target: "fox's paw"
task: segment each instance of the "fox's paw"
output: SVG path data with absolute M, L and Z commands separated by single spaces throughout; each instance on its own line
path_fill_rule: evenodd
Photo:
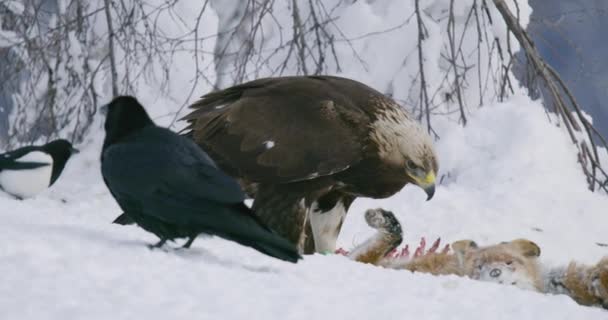
M 400 237 L 402 236 L 402 229 L 400 223 L 391 211 L 388 211 L 381 208 L 375 209 L 368 209 L 365 213 L 365 219 L 368 225 L 373 228 L 386 233 L 397 235 Z
M 604 308 L 608 309 L 608 258 L 604 258 L 594 267 L 590 275 L 590 284 L 589 282 L 591 292 L 600 302 Z

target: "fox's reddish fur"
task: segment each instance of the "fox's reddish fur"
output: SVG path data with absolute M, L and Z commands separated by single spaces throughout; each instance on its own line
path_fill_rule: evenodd
M 481 247 L 471 240 L 460 240 L 451 244 L 451 252 L 431 252 L 410 257 L 398 257 L 387 255 L 402 243 L 402 228 L 392 212 L 381 209 L 373 209 L 366 212 L 365 217 L 369 226 L 377 230 L 376 234 L 347 254 L 353 260 L 385 267 L 442 275 L 452 274 L 481 280 L 514 285 L 522 288 L 555 294 L 567 294 L 580 304 L 584 305 L 608 307 L 608 257 L 591 266 L 572 262 L 566 267 L 544 269 L 539 263 L 540 247 L 530 240 L 522 239 Z

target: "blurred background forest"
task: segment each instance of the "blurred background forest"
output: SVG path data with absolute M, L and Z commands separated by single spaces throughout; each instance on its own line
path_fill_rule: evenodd
M 608 2 L 600 0 L 505 1 L 501 0 L 418 0 L 385 2 L 378 0 L 300 0 L 286 1 L 264 0 L 206 0 L 193 5 L 190 1 L 170 0 L 1 0 L 0 9 L 0 148 L 46 140 L 61 136 L 80 144 L 95 122 L 97 108 L 117 94 L 143 95 L 166 106 L 154 115 L 162 124 L 180 129 L 179 119 L 187 105 L 206 92 L 263 76 L 333 74 L 355 78 L 393 97 L 418 117 L 438 139 L 432 123 L 440 117 L 466 125 L 468 115 L 477 108 L 520 93 L 544 100 L 550 120 L 564 126 L 577 149 L 579 160 L 591 189 L 606 189 L 607 176 L 602 167 L 604 137 L 608 135 L 608 107 L 605 103 L 608 83 L 607 45 L 603 42 Z M 542 64 L 534 64 L 534 50 L 520 50 L 521 39 L 532 39 Z M 528 33 L 522 36 L 509 23 L 504 7 Z M 593 118 L 593 127 L 581 110 Z

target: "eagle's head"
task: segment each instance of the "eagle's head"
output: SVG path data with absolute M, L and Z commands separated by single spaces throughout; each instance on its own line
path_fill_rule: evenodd
M 426 192 L 428 201 L 432 198 L 435 192 L 435 181 L 438 169 L 438 161 L 433 145 L 432 139 L 423 126 L 398 105 L 394 102 L 385 100 L 383 108 L 378 108 L 377 117 L 371 126 L 371 138 L 377 145 L 380 158 L 392 167 L 396 167 L 403 174 L 403 178 L 406 182 L 415 184 Z
M 404 169 L 410 183 L 416 184 L 426 192 L 428 201 L 432 198 L 435 192 L 435 183 L 438 167 L 437 159 L 429 137 L 427 141 L 421 141 L 411 144 L 412 151 L 403 155 L 406 160 Z

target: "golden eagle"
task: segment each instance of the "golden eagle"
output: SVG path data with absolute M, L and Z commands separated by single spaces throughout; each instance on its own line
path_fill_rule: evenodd
M 269 226 L 298 246 L 305 253 L 334 251 L 338 235 L 347 210 L 356 197 L 384 198 L 393 195 L 408 183 L 416 184 L 425 190 L 430 200 L 433 196 L 438 165 L 431 138 L 420 124 L 392 99 L 357 81 L 333 76 L 295 76 L 259 79 L 207 94 L 190 106 L 195 110 L 184 118 L 190 123 L 184 132 L 209 154 L 224 171 L 237 178 L 254 201 L 253 209 Z

